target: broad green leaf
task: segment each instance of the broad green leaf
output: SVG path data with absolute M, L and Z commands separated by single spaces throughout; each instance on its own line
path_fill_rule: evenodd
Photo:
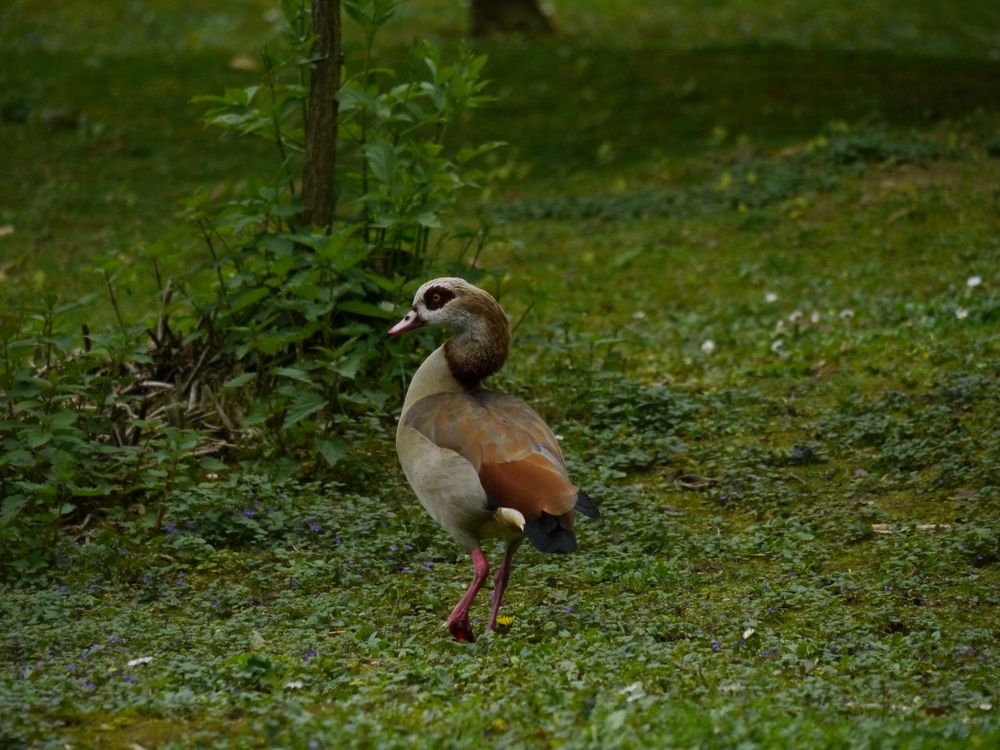
M 315 440 L 315 446 L 317 450 L 330 467 L 334 466 L 349 454 L 349 450 L 346 442 L 339 438 L 324 438 Z
M 438 216 L 433 211 L 426 211 L 415 216 L 416 220 L 419 225 L 430 229 L 437 229 L 443 226 Z
M 283 368 L 275 368 L 275 372 L 281 376 L 311 385 L 312 382 L 306 372 L 295 368 Z
M 53 437 L 52 433 L 38 427 L 34 427 L 27 430 L 26 433 L 27 441 L 30 448 L 36 449 L 48 443 Z
M 326 407 L 328 402 L 321 394 L 311 391 L 300 391 L 289 406 L 286 415 L 283 425 L 284 430 L 296 424 L 312 414 L 317 412 Z
M 292 255 L 295 249 L 295 244 L 300 238 L 281 235 L 275 235 L 271 234 L 264 237 L 262 243 L 266 249 L 272 253 L 277 257 L 282 257 Z
M 202 470 L 210 472 L 221 472 L 225 470 L 227 466 L 225 463 L 214 457 L 207 456 L 200 459 L 199 464 Z
M 6 498 L 0 506 L 0 527 L 5 526 L 12 522 L 21 511 L 29 502 L 29 496 L 23 495 L 13 495 Z
M 390 142 L 381 141 L 369 145 L 364 149 L 371 171 L 377 180 L 386 185 L 391 185 L 396 181 L 397 159 L 397 150 Z
M 464 148 L 458 151 L 457 156 L 458 163 L 465 163 L 479 156 L 507 145 L 505 141 L 491 141 L 472 148 Z
M 322 239 L 326 241 L 314 245 L 318 255 L 331 263 L 335 270 L 342 272 L 353 267 L 370 255 L 373 248 L 356 235 L 355 230 L 352 228 L 345 231 L 333 233 Z
M 279 337 L 268 335 L 261 335 L 255 340 L 256 348 L 265 355 L 275 355 L 283 343 Z
M 349 300 L 338 303 L 337 309 L 361 315 L 383 319 L 391 319 L 395 317 L 393 306 L 388 309 L 369 303 L 358 300 Z
M 17 450 L 7 451 L 4 455 L 0 456 L 0 465 L 27 467 L 33 465 L 35 462 L 32 454 L 25 450 Z
M 222 385 L 222 390 L 230 390 L 238 388 L 252 381 L 256 378 L 256 373 L 252 372 L 248 372 L 229 379 Z
M 349 380 L 354 380 L 363 362 L 363 356 L 359 353 L 353 353 L 336 361 L 331 364 L 331 369 L 343 377 Z
M 75 426 L 80 416 L 75 411 L 60 411 L 52 415 L 52 425 L 54 429 L 64 430 Z
M 248 290 L 239 295 L 232 303 L 232 310 L 237 311 L 254 304 L 270 294 L 271 290 L 265 287 L 257 287 Z

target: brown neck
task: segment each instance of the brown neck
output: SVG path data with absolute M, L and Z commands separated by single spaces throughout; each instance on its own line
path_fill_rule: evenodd
M 469 390 L 477 388 L 485 378 L 501 369 L 508 356 L 511 337 L 509 322 L 500 305 L 490 296 L 484 293 L 467 300 L 464 305 L 468 313 L 467 324 L 445 343 L 444 352 L 449 369 L 454 378 Z

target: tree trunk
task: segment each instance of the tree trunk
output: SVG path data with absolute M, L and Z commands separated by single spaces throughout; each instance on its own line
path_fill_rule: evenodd
M 338 104 L 334 97 L 339 89 L 342 51 L 341 46 L 341 23 L 340 0 L 312 0 L 311 23 L 314 37 L 313 54 L 315 60 L 312 71 L 305 129 L 306 133 L 305 160 L 303 170 L 302 198 L 304 206 L 304 219 L 312 225 L 326 230 L 331 226 L 335 209 L 334 174 L 336 159 Z
M 484 36 L 497 32 L 522 32 L 531 34 L 552 33 L 553 27 L 550 20 L 540 8 L 537 0 L 472 0 L 472 32 L 474 36 Z

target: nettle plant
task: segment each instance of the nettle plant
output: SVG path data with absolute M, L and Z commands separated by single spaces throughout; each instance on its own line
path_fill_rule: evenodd
M 21 571 L 43 568 L 57 530 L 72 524 L 85 536 L 91 514 L 139 508 L 143 526 L 158 528 L 172 496 L 234 458 L 261 459 L 287 473 L 317 465 L 335 465 L 347 454 L 349 438 L 367 435 L 401 385 L 404 369 L 388 347 L 385 329 L 408 282 L 426 274 L 433 255 L 432 233 L 480 249 L 490 235 L 480 227 L 448 226 L 446 214 L 463 190 L 477 188 L 482 175 L 468 164 L 500 143 L 458 150 L 446 146 L 447 127 L 458 115 L 488 102 L 480 75 L 485 59 L 465 52 L 448 64 L 430 43 L 414 47 L 413 79 L 400 83 L 396 71 L 372 65 L 375 34 L 391 19 L 397 2 L 353 0 L 343 8 L 362 33 L 360 61 L 345 63 L 340 88 L 333 220 L 321 228 L 310 223 L 301 198 L 314 41 L 308 2 L 280 0 L 283 22 L 277 41 L 261 53 L 261 83 L 196 100 L 210 104 L 205 121 L 234 134 L 265 138 L 275 144 L 276 164 L 272 178 L 249 193 L 214 206 L 205 191 L 186 203 L 183 214 L 196 239 L 178 244 L 181 229 L 142 253 L 154 269 L 160 307 L 156 321 L 126 322 L 115 301 L 115 276 L 131 272 L 118 260 L 104 265 L 106 286 L 119 325 L 106 332 L 66 331 L 71 306 L 3 316 L 0 355 L 0 437 L 5 445 L 0 468 L 0 561 L 14 561 Z M 191 268 L 180 278 L 165 280 L 162 268 Z
M 318 230 L 304 223 L 299 180 L 305 152 L 305 109 L 312 42 L 307 5 L 287 0 L 281 3 L 286 25 L 279 45 L 264 52 L 262 84 L 195 99 L 214 105 L 205 118 L 212 126 L 273 141 L 280 163 L 275 180 L 250 198 L 211 208 L 200 198 L 188 204 L 188 216 L 201 229 L 214 281 L 198 304 L 186 308 L 196 313 L 203 335 L 218 339 L 218 355 L 229 359 L 234 373 L 222 389 L 249 389 L 254 397 L 246 415 L 235 415 L 243 428 L 266 427 L 280 448 L 313 443 L 331 464 L 344 452 L 332 423 L 367 412 L 380 413 L 389 395 L 397 390 L 402 375 L 389 355 L 383 324 L 394 317 L 393 303 L 409 280 L 424 274 L 430 262 L 432 232 L 445 229 L 443 215 L 465 188 L 476 188 L 483 173 L 466 168 L 471 160 L 501 145 L 495 142 L 450 153 L 444 139 L 449 123 L 463 112 L 488 102 L 480 75 L 485 59 L 463 52 L 455 64 L 443 65 L 438 50 L 426 42 L 415 47 L 414 58 L 424 74 L 402 84 L 393 70 L 373 67 L 371 55 L 376 33 L 392 17 L 396 1 L 345 2 L 345 11 L 362 31 L 363 45 L 358 70 L 345 76 L 337 96 L 340 112 L 333 226 Z M 460 227 L 451 231 L 471 242 L 483 240 L 482 231 Z

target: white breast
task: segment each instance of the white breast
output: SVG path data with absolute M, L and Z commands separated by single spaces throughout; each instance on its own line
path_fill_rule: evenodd
M 401 424 L 397 430 L 397 450 L 400 462 L 407 479 L 421 503 L 433 519 L 469 551 L 479 546 L 483 527 L 493 519 L 494 514 L 487 507 L 487 498 L 474 467 L 464 458 L 454 451 L 441 448 L 416 430 Z

